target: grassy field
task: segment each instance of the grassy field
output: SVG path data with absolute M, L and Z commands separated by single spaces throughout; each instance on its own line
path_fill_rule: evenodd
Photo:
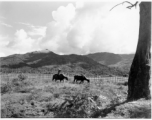
M 139 103 L 144 103 L 140 106 L 133 106 L 137 104 L 127 103 L 122 104 L 122 103 L 126 101 L 127 93 L 127 78 L 119 77 L 91 77 L 87 76 L 90 80 L 90 83 L 85 82 L 82 84 L 77 83 L 73 83 L 73 76 L 68 76 L 69 80 L 62 82 L 56 81 L 58 82 L 52 81 L 52 75 L 40 74 L 26 74 L 19 76 L 19 74 L 2 74 L 1 77 L 1 117 L 6 118 L 15 117 L 15 118 L 19 117 L 28 118 L 47 118 L 45 117 L 52 118 L 89 118 L 93 117 L 110 118 L 138 118 L 140 115 L 140 118 L 150 118 L 150 114 L 146 114 L 150 112 L 150 101 L 140 100 Z M 112 110 L 114 105 L 118 105 L 116 104 L 120 104 L 121 105 Z M 104 111 L 109 108 L 110 112 Z M 129 106 L 132 106 L 131 111 Z M 136 108 L 138 110 L 133 110 Z

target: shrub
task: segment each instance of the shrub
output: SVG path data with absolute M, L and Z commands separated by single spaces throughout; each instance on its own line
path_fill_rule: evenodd
M 4 84 L 1 84 L 1 94 L 5 94 L 11 91 L 12 89 L 11 84 L 8 82 Z
M 69 98 L 65 98 L 65 101 L 61 104 L 60 105 L 54 104 L 51 105 L 50 103 L 47 107 L 47 110 L 46 111 L 52 112 L 54 113 L 54 117 L 57 118 L 89 118 L 91 112 L 92 112 L 98 109 L 98 107 L 96 105 L 95 101 L 92 100 L 91 97 L 88 96 L 84 94 L 79 94 L 75 96 L 69 96 Z
M 30 81 L 24 79 L 28 78 L 24 75 L 23 74 L 19 74 L 17 78 L 14 78 L 11 82 L 12 87 L 14 92 L 19 92 L 26 93 L 31 91 L 32 89 L 32 87 L 29 87 L 32 85 Z
M 26 86 L 29 84 L 25 81 L 24 81 L 26 78 L 26 76 L 22 74 L 18 75 L 18 78 L 11 79 L 13 80 L 11 81 L 9 81 L 9 80 L 5 83 L 1 85 L 1 94 L 5 94 L 11 91 L 20 91 L 21 89 L 25 89 L 24 85 L 25 86 Z M 27 91 L 29 91 L 28 89 Z
M 6 104 L 4 109 L 1 109 L 1 117 L 4 118 L 24 118 L 25 117 L 24 112 L 24 108 L 21 106 L 19 106 L 15 104 L 10 102 L 11 103 Z
M 20 86 L 21 82 L 18 78 L 14 78 L 11 83 L 13 86 Z
M 22 81 L 26 79 L 28 77 L 22 74 L 19 74 L 18 77 L 18 79 Z
M 54 95 L 53 93 L 54 98 L 59 98 L 60 94 L 59 93 L 55 93 Z

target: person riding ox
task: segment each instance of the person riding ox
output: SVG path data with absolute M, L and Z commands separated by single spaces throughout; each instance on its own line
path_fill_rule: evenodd
M 64 81 L 64 79 L 68 80 L 68 78 L 62 74 L 60 74 L 61 70 L 62 69 L 58 69 L 58 73 L 53 75 L 52 80 L 52 81 L 56 80 L 55 81 L 59 80 L 61 81 L 59 82 Z

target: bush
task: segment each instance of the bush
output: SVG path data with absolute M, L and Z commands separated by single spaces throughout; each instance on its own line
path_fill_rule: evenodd
M 1 85 L 1 94 L 5 94 L 11 91 L 15 91 L 13 90 L 18 91 L 21 89 L 26 85 L 28 84 L 24 81 L 27 77 L 25 75 L 21 74 L 20 75 L 19 73 L 18 78 L 14 78 L 11 82 L 9 80 L 4 84 Z
M 26 80 L 27 77 L 25 75 L 21 74 L 19 74 L 17 78 L 14 78 L 11 82 L 12 88 L 13 86 L 13 91 L 15 92 L 19 92 L 26 93 L 30 92 L 33 88 L 31 87 L 32 83 L 30 81 Z
M 18 77 L 18 79 L 22 81 L 26 79 L 28 77 L 22 74 L 19 74 Z
M 14 78 L 11 82 L 12 85 L 15 86 L 20 86 L 21 82 L 18 78 Z
M 65 100 L 62 104 L 56 105 L 58 104 L 50 104 L 46 106 L 47 110 L 45 111 L 52 112 L 54 113 L 54 117 L 57 118 L 89 118 L 89 117 L 93 111 L 97 110 L 98 108 L 95 101 L 92 100 L 91 97 L 88 96 L 84 94 L 79 94 L 75 96 L 69 96 L 69 98 L 65 98 Z
M 2 95 L 7 93 L 11 91 L 12 89 L 11 85 L 8 81 L 7 83 L 1 85 L 1 93 Z
M 21 74 L 19 75 L 18 76 L 18 77 L 11 80 L 9 80 L 5 83 L 1 84 L 1 94 L 5 94 L 11 91 L 18 92 L 26 93 L 31 91 L 32 89 L 33 88 L 29 87 L 31 84 L 31 82 L 27 81 L 24 80 L 27 78 L 25 75 Z
M 24 118 L 25 117 L 24 112 L 24 108 L 22 106 L 18 106 L 17 104 L 12 103 L 8 103 L 7 106 L 6 104 L 4 109 L 1 109 L 1 117 L 4 118 Z

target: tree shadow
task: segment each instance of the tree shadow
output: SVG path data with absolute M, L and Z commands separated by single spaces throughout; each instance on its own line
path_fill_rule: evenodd
M 130 100 L 126 100 L 120 103 L 114 104 L 104 109 L 99 110 L 93 113 L 90 117 L 93 118 L 104 117 L 108 116 L 106 115 L 108 114 L 112 111 L 116 109 L 116 107 L 124 104 L 128 102 L 130 102 Z

